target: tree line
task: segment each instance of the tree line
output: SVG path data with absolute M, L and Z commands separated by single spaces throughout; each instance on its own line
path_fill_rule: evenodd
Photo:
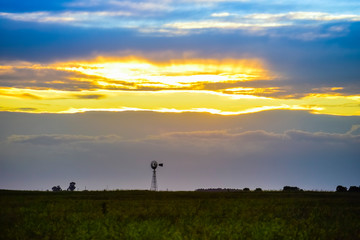
M 338 185 L 336 189 L 336 192 L 360 192 L 360 185 L 359 187 L 357 186 L 350 186 L 348 190 L 347 187 L 346 187 L 339 185 Z
M 201 189 L 197 189 L 194 191 L 203 192 L 238 192 L 242 191 L 247 192 L 251 190 L 248 188 L 239 189 L 231 188 L 199 188 Z M 360 186 L 350 186 L 349 189 L 346 187 L 339 185 L 338 185 L 336 189 L 336 192 L 360 192 Z M 305 190 L 295 186 L 284 186 L 282 190 L 284 192 L 300 192 Z M 257 188 L 253 191 L 258 192 L 262 191 L 262 189 L 261 188 Z

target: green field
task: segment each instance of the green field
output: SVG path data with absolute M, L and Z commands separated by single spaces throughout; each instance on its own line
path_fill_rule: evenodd
M 281 192 L 221 192 L 217 193 L 203 192 L 153 192 L 145 191 L 71 192 L 38 192 L 8 191 L 2 190 L 0 194 L 0 239 L 142 239 L 295 239 L 360 239 L 360 194 L 352 193 L 300 192 L 291 193 Z

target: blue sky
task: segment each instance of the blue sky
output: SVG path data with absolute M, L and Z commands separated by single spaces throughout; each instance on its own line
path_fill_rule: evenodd
M 359 146 L 360 106 L 360 5 L 358 0 L 335 1 L 329 0 L 314 1 L 216 0 L 189 0 L 131 1 L 111 0 L 27 1 L 1 0 L 0 5 L 0 140 L 0 188 L 21 189 L 49 189 L 54 185 L 66 185 L 71 181 L 77 182 L 80 188 L 102 189 L 106 186 L 125 189 L 146 189 L 150 187 L 151 173 L 148 165 L 153 159 L 165 162 L 161 189 L 188 190 L 204 187 L 219 187 L 280 189 L 285 185 L 297 185 L 302 188 L 334 190 L 338 184 L 359 186 L 360 178 Z M 185 180 L 178 169 L 187 176 Z
M 0 28 L 3 36 L 0 41 L 0 56 L 2 60 L 20 60 L 42 62 L 95 57 L 99 55 L 123 56 L 135 54 L 153 58 L 170 58 L 175 55 L 182 56 L 190 53 L 196 57 L 235 58 L 253 57 L 265 59 L 272 68 L 286 76 L 294 84 L 313 84 L 319 87 L 330 84 L 343 86 L 345 91 L 359 90 L 356 85 L 359 76 L 360 52 L 359 34 L 360 9 L 357 1 L 195 1 L 60 1 L 50 1 L 2 1 L 0 8 Z

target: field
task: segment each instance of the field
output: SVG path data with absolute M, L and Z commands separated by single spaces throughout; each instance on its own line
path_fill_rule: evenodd
M 299 192 L 290 193 L 282 192 L 153 192 L 146 191 L 46 192 L 7 191 L 3 190 L 0 193 L 0 239 L 72 239 L 199 239 L 360 239 L 360 194 L 352 193 Z

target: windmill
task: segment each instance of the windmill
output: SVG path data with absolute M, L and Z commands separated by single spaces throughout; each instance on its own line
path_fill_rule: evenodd
M 152 178 L 151 186 L 150 190 L 153 191 L 157 191 L 157 186 L 156 171 L 157 166 L 163 167 L 163 163 L 159 163 L 158 165 L 157 161 L 152 161 L 151 164 L 151 168 L 153 169 L 153 173 Z

